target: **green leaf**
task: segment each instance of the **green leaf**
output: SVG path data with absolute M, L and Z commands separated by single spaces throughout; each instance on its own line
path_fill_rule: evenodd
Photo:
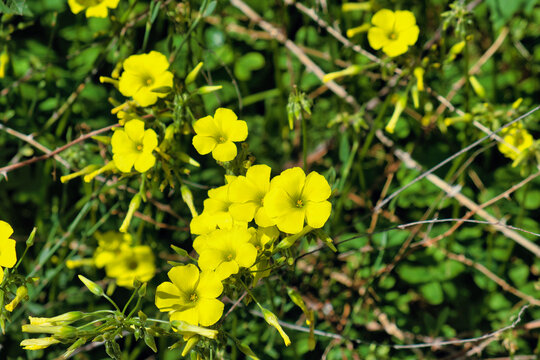
M 235 75 L 238 80 L 245 81 L 250 79 L 253 71 L 260 69 L 265 66 L 265 59 L 260 53 L 256 52 L 250 52 L 239 58 L 235 64 L 234 71 Z
M 430 282 L 420 287 L 420 291 L 428 303 L 432 305 L 438 305 L 442 303 L 444 298 L 442 288 L 439 282 Z

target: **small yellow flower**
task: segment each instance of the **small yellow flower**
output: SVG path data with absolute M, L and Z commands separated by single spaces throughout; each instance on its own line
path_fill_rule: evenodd
M 382 49 L 388 56 L 393 57 L 403 54 L 408 51 L 408 46 L 415 44 L 418 38 L 419 31 L 414 14 L 409 11 L 398 11 L 394 12 L 387 9 L 382 9 L 373 16 L 371 21 L 374 26 L 368 30 L 368 40 L 371 47 L 376 50 Z
M 216 323 L 221 317 L 224 308 L 224 304 L 216 298 L 221 295 L 223 288 L 221 281 L 212 273 L 200 273 L 198 268 L 194 264 L 190 264 L 183 266 L 178 266 L 174 267 L 168 272 L 168 276 L 171 282 L 164 282 L 157 287 L 155 302 L 160 311 L 165 312 L 171 312 L 170 317 L 170 321 L 183 321 L 189 324 L 194 325 L 210 326 Z
M 247 123 L 242 120 L 238 120 L 236 115 L 232 110 L 224 108 L 218 108 L 215 113 L 214 117 L 207 116 L 196 121 L 193 125 L 196 134 L 193 138 L 193 145 L 200 154 L 204 155 L 212 152 L 212 156 L 218 161 L 225 162 L 233 160 L 237 154 L 237 149 L 234 142 L 244 141 L 247 137 L 248 133 Z
M 257 252 L 256 248 L 250 242 L 252 235 L 248 230 L 240 227 L 234 227 L 230 229 L 218 229 L 206 235 L 202 235 L 196 238 L 193 244 L 193 247 L 199 255 L 198 265 L 203 272 L 210 272 L 214 271 L 219 278 L 223 280 L 234 274 L 238 273 L 240 267 L 250 268 L 256 260 Z
M 6 222 L 0 220 L 0 266 L 10 268 L 14 266 L 17 260 L 16 251 L 16 244 L 15 240 L 9 238 L 13 232 L 12 227 Z M 2 272 L 2 279 L 3 277 L 3 270 Z
M 331 208 L 331 203 L 327 200 L 331 193 L 331 189 L 328 183 L 324 177 L 316 172 L 311 172 L 307 177 L 301 168 L 297 167 L 283 171 L 279 176 L 272 179 L 270 190 L 264 200 L 264 206 L 269 216 L 276 222 L 276 226 L 282 231 L 287 233 L 294 234 L 298 233 L 304 228 L 304 219 L 310 227 L 317 228 L 321 228 L 330 216 Z
M 97 268 L 102 268 L 111 263 L 117 261 L 118 257 L 120 257 L 123 247 L 132 245 L 132 238 L 130 234 L 113 231 L 108 231 L 102 234 L 97 232 L 95 235 L 98 241 L 98 246 L 94 254 L 94 261 Z
M 113 9 L 117 7 L 119 0 L 68 0 L 68 3 L 72 12 L 76 14 L 84 10 L 87 18 L 92 17 L 96 17 L 103 18 L 107 17 L 108 13 L 108 8 Z
M 152 151 L 158 146 L 157 134 L 151 129 L 144 130 L 144 122 L 140 120 L 131 120 L 125 123 L 124 129 L 117 129 L 114 133 L 111 140 L 114 163 L 119 170 L 123 172 L 130 172 L 133 166 L 137 172 L 145 172 L 154 166 L 156 160 Z
M 124 71 L 120 77 L 119 82 L 119 91 L 125 96 L 131 96 L 140 106 L 145 107 L 155 104 L 159 98 L 167 97 L 167 93 L 161 91 L 157 92 L 153 91 L 157 89 L 173 88 L 173 74 L 166 70 L 170 67 L 166 56 L 156 51 L 152 51 L 147 54 L 133 55 L 127 58 L 123 63 Z
M 229 186 L 229 199 L 234 203 L 229 206 L 229 211 L 233 218 L 239 221 L 248 222 L 254 219 L 257 225 L 265 227 L 274 225 L 274 222 L 269 218 L 263 205 L 263 200 L 270 187 L 270 178 L 271 168 L 266 165 L 254 165 L 247 170 L 246 176 L 238 176 Z
M 132 289 L 134 280 L 137 280 L 141 282 L 146 282 L 152 279 L 155 273 L 155 259 L 152 249 L 148 246 L 143 245 L 131 247 L 127 246 L 122 247 L 121 255 L 112 262 L 109 263 L 105 268 L 107 276 L 116 279 L 116 283 L 120 286 Z
M 19 305 L 21 301 L 29 299 L 28 298 L 28 292 L 27 288 L 24 285 L 17 288 L 15 297 L 9 304 L 5 305 L 5 309 L 10 312 L 14 312 L 12 311 Z
M 534 140 L 531 134 L 525 129 L 523 127 L 521 123 L 516 124 L 502 130 L 501 132 L 501 136 L 504 142 L 498 142 L 498 148 L 501 153 L 507 157 L 514 160 L 518 157 L 521 152 L 533 145 Z

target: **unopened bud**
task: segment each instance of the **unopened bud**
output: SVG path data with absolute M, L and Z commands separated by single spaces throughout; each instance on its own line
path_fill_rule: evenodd
M 24 285 L 17 288 L 15 297 L 10 303 L 5 306 L 5 309 L 10 312 L 12 312 L 18 305 L 22 300 L 26 300 L 28 297 L 28 292 L 27 288 Z
M 140 193 L 136 193 L 130 202 L 126 216 L 120 228 L 119 227 L 119 231 L 124 233 L 127 232 L 129 226 L 135 211 L 139 208 L 141 201 L 141 197 Z
M 195 81 L 204 63 L 203 62 L 199 62 L 191 72 L 186 76 L 185 80 L 185 84 L 187 85 Z
M 277 329 L 277 330 L 283 339 L 286 346 L 290 346 L 291 342 L 288 336 L 284 331 L 279 323 L 277 316 L 267 309 L 260 307 L 262 312 L 264 316 L 265 321 L 270 325 Z
M 90 291 L 95 295 L 99 296 L 103 296 L 104 294 L 104 292 L 102 288 L 97 284 L 81 275 L 78 275 L 79 278 Z

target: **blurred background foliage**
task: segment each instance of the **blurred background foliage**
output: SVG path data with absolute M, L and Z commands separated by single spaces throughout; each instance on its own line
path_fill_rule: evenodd
M 1 3 L 0 50 L 10 54 L 4 77 L 0 79 L 0 167 L 43 154 L 38 148 L 7 131 L 11 129 L 52 150 L 84 134 L 117 122 L 110 109 L 124 99 L 113 87 L 98 83 L 99 76 L 109 76 L 117 64 L 132 54 L 156 50 L 176 57 L 170 68 L 180 80 L 201 60 L 205 64 L 197 85 L 223 85 L 222 91 L 201 96 L 190 108 L 196 119 L 213 113 L 218 106 L 232 108 L 249 126 L 248 145 L 257 162 L 271 165 L 274 176 L 284 168 L 302 163 L 299 119 L 290 131 L 287 110 L 290 94 L 305 93 L 312 103 L 308 124 L 309 168 L 323 173 L 334 187 L 333 212 L 326 229 L 339 244 L 337 255 L 325 248 L 313 253 L 317 243 L 305 241 L 294 266 L 283 267 L 254 292 L 285 322 L 301 324 L 303 313 L 287 298 L 287 286 L 297 288 L 316 315 L 316 329 L 348 338 L 339 340 L 318 335 L 315 348 L 309 351 L 308 334 L 286 329 L 294 343 L 285 349 L 276 331 L 241 306 L 230 314 L 226 322 L 230 332 L 247 343 L 262 358 L 392 359 L 475 358 L 539 354 L 538 307 L 529 307 L 520 325 L 488 341 L 451 346 L 398 350 L 385 345 L 421 343 L 478 336 L 508 325 L 527 300 L 500 286 L 500 280 L 534 299 L 540 296 L 540 259 L 485 223 L 466 223 L 430 247 L 419 243 L 445 233 L 455 224 L 450 222 L 397 229 L 397 225 L 421 220 L 464 217 L 468 210 L 425 178 L 409 187 L 378 213 L 373 210 L 377 202 L 415 179 L 421 172 L 409 169 L 396 158 L 393 147 L 386 147 L 372 135 L 386 124 L 394 109 L 392 94 L 404 90 L 413 78 L 407 74 L 392 82 L 394 65 L 410 73 L 415 66 L 424 66 L 427 92 L 421 92 L 417 109 L 410 99 L 391 139 L 427 169 L 485 135 L 468 120 L 444 127 L 445 120 L 457 114 L 447 109 L 436 111 L 440 104 L 434 94 L 445 95 L 505 31 L 506 35 L 495 53 L 487 59 L 476 77 L 486 93 L 477 92 L 466 82 L 450 103 L 493 130 L 533 107 L 540 98 L 540 6 L 536 0 L 435 1 L 371 1 L 372 11 L 342 12 L 340 1 L 309 0 L 300 2 L 332 26 L 345 30 L 370 21 L 372 13 L 381 8 L 412 10 L 421 32 L 418 42 L 388 68 L 377 65 L 344 45 L 289 1 L 247 1 L 248 5 L 306 53 L 326 74 L 354 64 L 369 66 L 363 73 L 338 80 L 360 106 L 357 110 L 330 90 L 287 48 L 228 1 L 122 1 L 104 20 L 71 13 L 65 0 L 34 1 L 12 0 Z M 37 285 L 29 289 L 30 301 L 15 313 L 5 335 L 0 335 L 0 358 L 54 358 L 63 352 L 61 345 L 42 352 L 24 352 L 17 344 L 24 338 L 19 326 L 26 316 L 50 316 L 69 310 L 94 310 L 105 306 L 81 287 L 75 275 L 82 270 L 65 269 L 65 259 L 91 256 L 97 242 L 93 234 L 119 228 L 132 195 L 118 187 L 75 180 L 61 185 L 59 178 L 71 171 L 51 158 L 9 172 L 0 181 L 0 218 L 11 224 L 21 245 L 35 225 L 38 229 L 36 240 L 23 265 L 25 273 L 41 277 Z M 175 260 L 170 244 L 190 249 L 189 212 L 177 189 L 168 188 L 138 210 L 155 223 L 133 219 L 136 241 L 152 246 L 158 258 L 158 273 L 149 287 L 144 312 L 158 316 L 153 301 L 155 286 L 166 279 L 167 260 Z M 460 156 L 435 172 L 479 205 L 510 188 L 538 169 L 515 167 L 489 142 Z M 540 180 L 536 178 L 486 209 L 492 216 L 516 227 L 539 233 Z M 200 210 L 208 188 L 222 183 L 223 172 L 212 159 L 195 153 L 188 128 L 180 143 L 184 150 L 202 164 L 185 177 Z M 59 155 L 75 170 L 94 163 L 103 164 L 107 146 L 90 140 L 68 148 Z M 126 358 L 179 358 L 178 350 L 166 351 L 171 342 L 160 338 L 157 356 L 129 338 L 120 342 Z M 525 127 L 537 138 L 539 113 L 524 119 Z M 107 356 L 100 347 L 75 355 L 81 359 Z M 351 40 L 374 54 L 364 33 Z M 86 277 L 103 280 L 104 271 L 85 267 Z M 130 292 L 117 287 L 113 297 L 123 304 Z M 452 56 L 451 47 L 466 40 L 466 52 Z M 233 345 L 225 352 L 225 358 L 243 358 Z M 536 234 L 520 233 L 524 238 L 537 243 Z M 511 104 L 523 97 L 520 107 L 512 113 Z

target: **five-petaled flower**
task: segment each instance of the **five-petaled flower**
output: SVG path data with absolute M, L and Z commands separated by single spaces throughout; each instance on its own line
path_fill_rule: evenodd
M 163 312 L 170 312 L 170 321 L 178 320 L 186 322 L 193 325 L 209 326 L 215 324 L 221 317 L 224 308 L 224 304 L 216 298 L 221 295 L 223 288 L 221 281 L 216 277 L 214 273 L 200 273 L 198 268 L 194 264 L 190 264 L 183 266 L 175 266 L 168 273 L 168 277 L 173 282 L 164 282 L 157 287 L 155 302 L 157 307 Z
M 331 193 L 331 189 L 328 183 L 324 177 L 316 172 L 312 172 L 306 176 L 303 170 L 299 167 L 295 167 L 284 171 L 278 176 L 272 179 L 269 191 L 264 200 L 264 206 L 269 216 L 275 221 L 276 225 L 281 231 L 292 234 L 298 233 L 304 228 L 304 219 L 310 227 L 317 228 L 321 228 L 330 216 L 331 208 L 331 203 L 327 200 Z
M 270 187 L 270 178 L 271 168 L 266 165 L 253 165 L 247 171 L 246 176 L 240 176 L 230 183 L 229 188 L 229 197 L 233 203 L 228 209 L 234 219 L 240 221 L 248 222 L 254 219 L 257 225 L 264 227 L 272 226 L 275 223 L 267 215 L 263 200 Z
M 238 273 L 240 267 L 250 268 L 254 263 L 257 255 L 257 251 L 254 245 L 250 241 L 253 235 L 245 228 L 237 226 L 230 229 L 218 229 L 208 234 L 197 237 L 192 245 L 199 255 L 198 265 L 203 272 L 215 272 L 219 279 L 225 279 L 234 274 Z
M 394 12 L 387 9 L 382 9 L 375 14 L 371 20 L 373 25 L 368 31 L 368 40 L 371 47 L 376 50 L 382 49 L 388 56 L 393 57 L 403 54 L 408 51 L 408 46 L 413 45 L 418 40 L 419 31 L 414 14 L 409 11 L 398 11 Z
M 90 17 L 96 17 L 103 18 L 107 17 L 108 13 L 108 8 L 113 9 L 117 7 L 119 0 L 68 0 L 68 3 L 72 12 L 76 14 L 84 10 L 87 18 Z
M 147 54 L 133 55 L 127 58 L 123 64 L 124 70 L 119 80 L 119 91 L 125 96 L 131 96 L 139 105 L 144 107 L 152 105 L 156 103 L 159 98 L 167 97 L 167 87 L 172 89 L 173 83 L 173 74 L 166 70 L 170 67 L 166 56 L 154 50 Z
M 14 266 L 17 260 L 16 255 L 16 244 L 15 240 L 9 238 L 13 232 L 12 227 L 6 222 L 0 220 L 0 283 L 3 278 L 3 267 L 10 268 Z
M 156 133 L 151 129 L 144 130 L 144 122 L 140 120 L 131 120 L 125 123 L 124 129 L 117 129 L 114 133 L 111 140 L 114 163 L 119 170 L 123 172 L 130 172 L 133 166 L 137 172 L 145 172 L 155 165 L 155 158 L 152 152 L 157 146 L 158 142 Z
M 204 155 L 212 152 L 212 156 L 218 161 L 225 162 L 233 160 L 237 154 L 237 149 L 234 142 L 244 141 L 247 137 L 248 133 L 247 123 L 242 120 L 238 120 L 237 116 L 232 110 L 224 108 L 218 108 L 215 113 L 214 117 L 207 116 L 196 121 L 193 125 L 196 134 L 193 138 L 193 145 L 200 154 Z

